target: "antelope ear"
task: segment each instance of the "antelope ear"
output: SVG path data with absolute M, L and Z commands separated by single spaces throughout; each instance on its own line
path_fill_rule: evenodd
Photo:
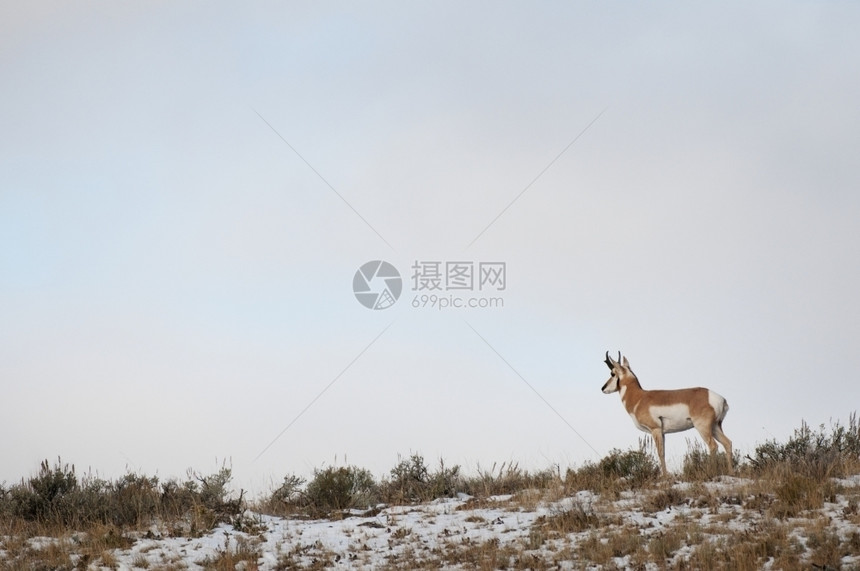
M 625 355 L 623 358 L 623 366 L 629 369 L 630 367 L 628 360 L 627 359 Z

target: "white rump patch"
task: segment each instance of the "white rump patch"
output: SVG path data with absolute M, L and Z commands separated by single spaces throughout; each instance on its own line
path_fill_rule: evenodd
M 708 390 L 708 399 L 710 406 L 714 409 L 717 421 L 720 421 L 724 419 L 728 411 L 728 405 L 725 398 L 713 391 Z

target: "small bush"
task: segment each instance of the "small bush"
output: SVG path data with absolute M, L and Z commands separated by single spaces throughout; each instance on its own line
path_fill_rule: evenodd
M 612 450 L 609 455 L 600 461 L 600 467 L 606 475 L 626 478 L 635 482 L 643 482 L 653 478 L 659 474 L 659 470 L 656 463 L 651 456 L 640 450 L 631 450 L 626 452 L 622 452 L 618 450 Z
M 398 463 L 390 472 L 390 479 L 383 484 L 384 498 L 386 502 L 396 504 L 421 502 L 443 497 L 451 497 L 462 484 L 459 466 L 446 467 L 441 459 L 439 470 L 431 472 L 420 454 L 413 454 L 407 459 L 401 459 Z
M 119 526 L 143 526 L 160 513 L 158 483 L 157 477 L 148 477 L 131 473 L 124 476 L 111 485 L 101 480 L 94 480 L 87 487 L 88 496 L 94 501 L 106 495 L 111 499 L 106 507 L 103 519 Z
M 38 474 L 0 493 L 0 517 L 27 525 L 32 528 L 41 527 L 50 530 L 55 528 L 85 530 L 95 527 L 138 528 L 145 527 L 157 519 L 170 520 L 190 519 L 195 527 L 208 529 L 219 521 L 229 521 L 230 517 L 241 512 L 242 494 L 236 499 L 230 499 L 228 485 L 231 478 L 230 470 L 226 468 L 210 476 L 191 475 L 191 480 L 181 484 L 173 480 L 160 485 L 157 478 L 130 473 L 112 482 L 90 476 L 78 479 L 73 465 L 65 464 L 59 459 L 53 467 L 45 459 Z
M 218 522 L 224 522 L 229 521 L 231 517 L 241 513 L 242 509 L 243 492 L 235 499 L 231 499 L 229 485 L 232 478 L 232 472 L 230 468 L 223 467 L 218 472 L 207 476 L 202 476 L 195 473 L 191 474 L 200 487 L 192 487 L 193 491 L 198 492 L 199 501 L 202 507 L 214 513 Z
M 391 477 L 389 484 L 390 489 L 403 500 L 414 502 L 423 500 L 427 497 L 429 485 L 429 471 L 422 456 L 414 453 L 410 458 L 402 460 L 390 471 Z
M 306 482 L 305 478 L 292 474 L 287 474 L 280 485 L 256 506 L 257 510 L 270 515 L 283 516 L 295 514 L 299 510 L 304 498 L 304 486 Z
M 398 463 L 390 472 L 390 480 L 385 482 L 385 499 L 390 503 L 399 504 L 425 501 L 432 498 L 433 494 L 430 473 L 421 455 L 413 454 L 407 459 L 401 459 Z
M 331 467 L 315 471 L 314 477 L 307 486 L 305 493 L 305 498 L 308 508 L 316 515 L 328 516 L 335 512 L 355 508 L 368 508 L 377 500 L 377 486 L 370 472 L 365 469 L 351 467 Z
M 431 490 L 430 499 L 445 497 L 450 497 L 456 494 L 458 490 L 463 487 L 463 478 L 461 475 L 459 466 L 446 467 L 444 461 L 440 459 L 439 468 L 430 475 Z
M 829 430 L 822 424 L 817 431 L 813 431 L 806 422 L 802 422 L 801 427 L 795 430 L 792 436 L 784 443 L 771 440 L 757 447 L 753 457 L 748 457 L 752 467 L 760 474 L 779 466 L 787 466 L 791 471 L 814 479 L 819 482 L 831 477 L 840 477 L 857 468 L 858 460 L 860 456 L 860 425 L 856 413 L 851 413 L 847 427 L 836 421 Z
M 644 449 L 623 451 L 614 448 L 608 455 L 596 463 L 588 462 L 576 470 L 568 469 L 564 481 L 564 487 L 567 493 L 582 490 L 587 490 L 616 497 L 624 490 L 641 488 L 650 483 L 657 481 L 661 472 L 656 462 Z
M 658 478 L 660 474 L 659 466 L 652 456 L 641 447 L 640 449 L 623 451 L 614 449 L 597 464 L 599 469 L 607 478 L 624 479 L 629 483 L 631 488 L 637 488 Z
M 57 465 L 52 469 L 46 459 L 41 464 L 39 474 L 13 490 L 12 496 L 15 514 L 26 520 L 42 522 L 58 521 L 64 524 L 72 523 L 72 513 L 70 509 L 74 504 L 72 496 L 78 489 L 78 482 L 73 465 L 64 464 L 58 459 Z

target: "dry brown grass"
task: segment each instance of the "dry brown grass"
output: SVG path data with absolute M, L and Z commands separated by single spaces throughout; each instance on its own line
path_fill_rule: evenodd
M 646 538 L 641 534 L 639 529 L 628 526 L 604 530 L 593 530 L 585 537 L 575 543 L 575 560 L 585 563 L 600 565 L 605 567 L 610 565 L 615 558 L 631 558 L 631 567 L 637 567 L 647 561 L 647 553 L 645 549 Z
M 237 565 L 244 562 L 244 568 L 249 571 L 256 570 L 261 553 L 259 547 L 259 541 L 257 541 L 240 536 L 235 536 L 235 545 L 231 544 L 229 538 L 225 539 L 224 546 L 218 550 L 215 556 L 195 562 L 209 570 L 218 571 L 235 571 Z
M 613 451 L 600 461 L 562 472 L 556 467 L 532 472 L 506 462 L 465 476 L 457 466 L 429 469 L 419 454 L 403 459 L 379 482 L 368 471 L 353 467 L 319 470 L 307 485 L 300 478 L 288 477 L 277 491 L 252 507 L 298 519 L 323 516 L 346 523 L 357 516 L 348 508 L 367 508 L 362 516 L 371 527 L 342 527 L 351 549 L 341 552 L 320 542 L 302 543 L 300 531 L 284 537 L 278 555 L 277 569 L 325 569 L 336 565 L 388 569 L 434 569 L 447 566 L 474 569 L 554 569 L 560 566 L 637 569 L 649 566 L 668 569 L 779 569 L 838 568 L 859 563 L 844 556 L 860 553 L 860 481 L 842 478 L 860 473 L 860 425 L 854 415 L 848 426 L 814 431 L 803 425 L 787 443 L 765 443 L 738 465 L 735 477 L 725 475 L 724 458 L 705 455 L 699 445 L 692 446 L 677 480 L 660 478 L 655 458 L 644 441 L 637 450 Z M 145 569 L 182 569 L 186 564 L 171 554 L 154 555 L 134 550 L 135 542 L 153 528 L 156 535 L 195 537 L 206 535 L 219 520 L 232 523 L 232 540 L 204 560 L 190 561 L 212 569 L 255 569 L 261 559 L 260 537 L 267 529 L 258 517 L 239 515 L 246 505 L 227 496 L 225 473 L 208 478 L 194 477 L 183 483 L 130 474 L 115 483 L 76 477 L 72 466 L 44 464 L 38 476 L 10 488 L 0 486 L 0 568 L 17 569 L 115 568 L 124 562 Z M 471 499 L 444 504 L 460 517 L 458 527 L 431 541 L 421 529 L 446 516 L 420 503 L 455 496 L 459 491 L 472 495 Z M 367 542 L 370 533 L 381 535 L 384 554 L 372 552 Z M 378 501 L 403 506 L 395 510 L 375 505 Z
M 571 506 L 559 509 L 553 509 L 549 515 L 538 517 L 533 527 L 539 528 L 550 537 L 557 537 L 598 528 L 609 522 L 609 517 L 597 514 L 592 504 L 576 501 Z

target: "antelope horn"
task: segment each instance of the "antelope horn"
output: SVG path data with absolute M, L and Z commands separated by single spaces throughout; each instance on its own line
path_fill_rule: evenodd
M 610 369 L 614 368 L 611 357 L 609 355 L 607 350 L 606 352 L 605 359 L 605 363 Z

